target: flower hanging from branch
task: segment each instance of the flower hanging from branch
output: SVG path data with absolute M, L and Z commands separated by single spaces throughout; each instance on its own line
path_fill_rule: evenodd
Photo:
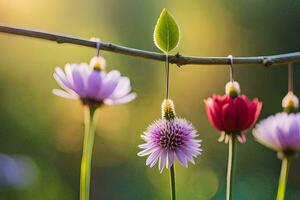
M 177 158 L 182 165 L 186 167 L 188 166 L 188 161 L 194 163 L 194 157 L 199 156 L 201 151 L 200 146 L 200 141 L 195 139 L 197 137 L 197 133 L 192 124 L 185 120 L 176 117 L 173 101 L 169 99 L 169 79 L 170 75 L 169 64 L 169 52 L 178 46 L 180 38 L 180 29 L 172 15 L 165 9 L 163 9 L 156 23 L 153 36 L 155 46 L 162 51 L 165 55 L 166 84 L 165 99 L 162 104 L 162 118 L 156 121 L 150 125 L 142 137 L 146 143 L 138 146 L 143 150 L 137 154 L 140 156 L 149 156 L 146 162 L 146 164 L 152 167 L 158 162 L 159 169 L 161 173 L 165 166 L 170 173 L 170 182 L 171 200 L 176 200 L 176 180 L 174 159 Z
M 213 96 L 204 101 L 207 114 L 209 120 L 212 125 L 219 131 L 221 131 L 221 135 L 219 139 L 220 142 L 225 141 L 225 143 L 228 143 L 228 155 L 226 193 L 226 200 L 231 200 L 233 192 L 233 181 L 235 164 L 236 156 L 236 139 L 241 143 L 246 143 L 246 138 L 243 131 L 245 131 L 255 124 L 256 121 L 260 114 L 262 107 L 262 103 L 256 98 L 250 101 L 247 96 L 241 94 L 239 83 L 233 80 L 233 60 L 232 56 L 229 56 L 231 62 L 230 73 L 230 82 L 227 83 L 225 87 L 225 95 L 221 96 L 217 95 L 213 95 Z
M 287 95 L 283 98 L 282 103 L 282 107 L 285 112 L 278 113 L 267 118 L 263 120 L 257 125 L 253 131 L 254 136 L 258 142 L 267 147 L 276 151 L 278 156 L 278 158 L 282 160 L 282 164 L 278 187 L 277 200 L 285 200 L 285 193 L 291 159 L 300 152 L 300 113 L 296 113 L 299 107 L 299 101 L 298 96 L 294 95 L 291 88 Z M 293 67 L 289 67 L 289 85 L 291 84 L 292 78 L 290 75 L 290 71 Z
M 240 88 L 238 82 L 230 82 L 226 84 L 226 94 L 222 96 L 218 95 L 214 95 L 206 100 L 204 101 L 206 110 L 210 123 L 218 130 L 222 132 L 221 136 L 218 141 L 223 141 L 228 142 L 228 135 L 235 135 L 239 141 L 239 142 L 244 143 L 246 142 L 246 138 L 243 132 L 248 129 L 254 125 L 258 118 L 262 107 L 262 103 L 256 98 L 250 101 L 246 95 L 240 95 Z
M 123 104 L 132 101 L 136 96 L 136 94 L 131 92 L 131 86 L 129 78 L 121 76 L 119 71 L 113 70 L 107 73 L 105 72 L 106 63 L 103 57 L 99 56 L 99 48 L 96 56 L 90 60 L 90 65 L 86 63 L 76 64 L 66 64 L 64 72 L 61 68 L 56 67 L 54 74 L 55 79 L 62 89 L 54 89 L 53 93 L 58 96 L 73 99 L 80 99 L 85 108 L 85 128 L 82 159 L 81 164 L 80 187 L 80 200 L 89 200 L 91 168 L 91 162 L 94 140 L 94 129 L 93 122 L 95 111 L 103 104 L 111 105 L 116 104 Z
M 163 101 L 162 108 L 162 119 L 159 119 L 150 125 L 142 136 L 142 138 L 146 143 L 139 145 L 142 151 L 137 154 L 140 156 L 149 156 L 145 164 L 153 167 L 157 162 L 160 171 L 162 171 L 165 166 L 168 170 L 173 166 L 174 158 L 177 158 L 181 165 L 188 168 L 188 160 L 195 165 L 194 158 L 201 154 L 200 143 L 201 141 L 196 139 L 197 135 L 197 131 L 196 131 L 191 123 L 184 119 L 176 117 L 173 102 L 169 99 Z

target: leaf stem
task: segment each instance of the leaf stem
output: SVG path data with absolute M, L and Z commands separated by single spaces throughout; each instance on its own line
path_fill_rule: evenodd
M 229 136 L 228 153 L 228 158 L 227 175 L 227 181 L 226 196 L 226 200 L 231 200 L 232 198 L 233 187 L 234 177 L 235 166 L 236 158 L 236 140 L 235 136 L 231 135 Z
M 276 200 L 284 200 L 285 196 L 285 194 L 287 182 L 289 172 L 290 164 L 290 158 L 286 157 L 284 157 L 282 161 L 281 173 L 280 176 L 278 188 L 278 191 Z
M 164 98 L 168 99 L 169 97 L 169 86 L 170 72 L 169 66 L 169 62 L 168 58 L 169 56 L 166 52 L 166 60 L 165 64 L 166 74 L 166 97 Z
M 170 169 L 170 178 L 171 194 L 171 200 L 176 200 L 176 193 L 175 178 L 175 166 L 174 168 L 175 163 L 174 162 Z
M 93 118 L 95 111 L 95 109 L 88 107 L 90 106 L 85 106 L 84 109 L 85 109 L 84 118 L 84 123 L 85 127 L 84 136 L 83 149 L 81 165 L 80 186 L 80 200 L 89 200 L 90 194 L 90 187 L 91 167 L 91 161 L 93 148 L 94 140 L 94 135 Z

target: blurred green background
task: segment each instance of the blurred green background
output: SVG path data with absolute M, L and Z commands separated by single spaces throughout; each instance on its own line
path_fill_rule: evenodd
M 161 11 L 165 7 L 174 15 L 181 28 L 182 35 L 181 44 L 173 53 L 206 56 L 249 56 L 285 53 L 300 50 L 300 1 L 294 0 L 221 0 L 217 1 L 197 0 L 184 1 L 138 0 L 63 0 L 0 0 L 0 23 L 10 25 L 36 29 L 88 38 L 97 37 L 101 40 L 141 49 L 157 51 L 153 44 L 152 34 L 155 23 Z M 71 200 L 78 199 L 79 187 L 79 171 L 83 133 L 83 109 L 79 101 L 66 100 L 52 95 L 51 90 L 58 87 L 52 77 L 54 66 L 62 66 L 66 63 L 88 61 L 96 53 L 95 49 L 71 45 L 61 45 L 51 42 L 0 33 L 0 152 L 13 158 L 21 158 L 25 163 L 25 183 L 9 186 L 2 184 L 0 188 L 0 200 Z M 108 63 L 108 70 L 117 69 L 123 74 L 131 78 L 133 88 L 138 94 L 138 99 L 126 105 L 101 108 L 98 119 L 93 158 L 92 187 L 92 199 L 131 200 L 169 200 L 169 180 L 167 172 L 160 174 L 157 168 L 151 169 L 145 166 L 145 158 L 136 157 L 138 143 L 142 143 L 140 136 L 149 123 L 160 116 L 160 105 L 164 96 L 164 63 L 100 51 Z M 203 100 L 214 93 L 223 94 L 225 84 L 229 79 L 229 71 L 227 66 L 185 66 L 181 68 L 171 65 L 170 97 L 174 100 L 177 113 L 191 121 L 199 131 L 203 146 L 203 154 L 197 161 L 195 166 L 191 165 L 186 169 L 177 164 L 177 191 L 179 200 L 220 200 L 225 198 L 225 183 L 227 155 L 227 145 L 217 142 L 218 134 L 210 125 L 204 111 Z M 276 153 L 255 142 L 249 130 L 247 144 L 238 146 L 238 158 L 234 198 L 241 200 L 270 200 L 275 199 L 280 166 Z M 235 79 L 240 83 L 243 93 L 251 97 L 259 97 L 264 103 L 261 119 L 281 110 L 281 100 L 287 92 L 287 66 L 283 65 L 267 68 L 256 65 L 235 65 Z M 292 163 L 287 192 L 287 199 L 292 200 L 300 199 L 300 179 L 299 172 L 300 162 L 296 160 Z M 294 82 L 296 94 L 300 94 L 300 70 L 295 63 Z

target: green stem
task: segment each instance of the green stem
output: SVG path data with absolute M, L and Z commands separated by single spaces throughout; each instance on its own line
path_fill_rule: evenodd
M 171 194 L 171 200 L 176 200 L 176 194 L 175 179 L 175 166 L 174 168 L 175 163 L 174 162 L 170 169 L 170 178 Z
M 278 190 L 277 196 L 276 200 L 284 200 L 285 196 L 286 187 L 288 176 L 290 165 L 290 159 L 286 157 L 284 157 L 282 161 L 281 173 L 280 176 Z
M 234 171 L 236 159 L 236 140 L 235 136 L 230 135 L 229 137 L 228 152 L 228 158 L 227 175 L 227 181 L 226 196 L 226 200 L 231 200 L 232 198 L 233 187 L 234 175 Z
M 90 106 L 85 106 L 84 124 L 85 126 L 84 136 L 83 149 L 81 165 L 80 186 L 80 200 L 89 200 L 90 191 L 90 187 L 91 167 L 91 161 L 93 148 L 94 140 L 94 135 L 93 118 L 95 111 L 95 109 L 88 107 Z

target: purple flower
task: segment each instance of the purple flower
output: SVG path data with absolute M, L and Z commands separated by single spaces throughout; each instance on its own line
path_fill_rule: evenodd
M 170 120 L 164 119 L 160 119 L 151 124 L 146 131 L 142 137 L 142 138 L 146 143 L 139 145 L 139 148 L 144 149 L 138 153 L 138 156 L 145 156 L 150 155 L 147 159 L 146 164 L 152 167 L 159 161 L 159 169 L 161 172 L 166 165 L 166 169 L 170 169 L 174 162 L 174 157 L 176 156 L 178 160 L 184 167 L 188 167 L 188 161 L 194 164 L 195 163 L 193 158 L 201 154 L 200 143 L 201 141 L 195 139 L 198 135 L 192 124 L 184 119 L 174 117 L 176 118 Z
M 75 99 L 81 99 L 84 104 L 93 103 L 100 105 L 103 103 L 110 105 L 115 104 L 123 104 L 132 101 L 136 97 L 136 93 L 131 93 L 131 88 L 130 81 L 128 77 L 122 77 L 119 71 L 113 70 L 107 73 L 99 68 L 100 62 L 92 64 L 96 67 L 90 67 L 87 63 L 75 64 L 66 64 L 64 72 L 61 68 L 57 67 L 53 75 L 58 84 L 60 85 L 63 90 L 59 89 L 54 89 L 53 92 L 55 95 L 66 98 Z M 101 63 L 105 64 L 102 57 Z M 98 57 L 99 60 L 101 57 Z
M 284 154 L 288 154 L 295 153 L 300 150 L 300 114 L 295 114 L 279 113 L 269 117 L 263 120 L 257 125 L 253 131 L 253 134 L 257 141 L 266 146 L 280 153 Z

